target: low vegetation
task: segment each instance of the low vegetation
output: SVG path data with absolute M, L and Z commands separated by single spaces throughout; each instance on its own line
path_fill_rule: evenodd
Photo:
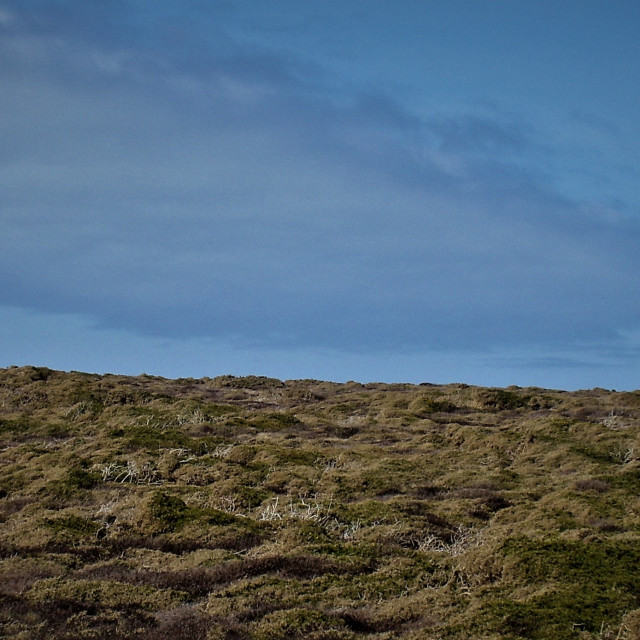
M 257 376 L 170 380 L 144 375 L 135 378 L 13 367 L 0 371 L 0 637 L 18 639 L 253 640 L 458 639 L 640 639 L 640 392 L 590 391 L 567 392 L 533 388 L 486 389 L 464 385 L 340 384 L 310 380 L 285 382 Z

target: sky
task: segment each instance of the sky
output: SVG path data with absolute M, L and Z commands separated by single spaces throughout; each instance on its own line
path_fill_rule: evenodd
M 65 370 L 187 377 L 256 374 L 280 378 L 534 386 L 567 389 L 600 387 L 630 390 L 640 388 L 640 8 L 637 0 L 366 0 L 253 0 L 248 2 L 221 0 L 0 0 L 0 366 L 29 364 Z

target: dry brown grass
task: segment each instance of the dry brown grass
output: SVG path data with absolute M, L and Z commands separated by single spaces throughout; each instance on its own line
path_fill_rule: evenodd
M 618 393 L 598 389 L 572 393 L 534 388 L 485 389 L 463 385 L 396 385 L 277 380 L 254 376 L 172 380 L 144 375 L 133 378 L 57 372 L 39 367 L 0 369 L 0 636 L 10 638 L 131 638 L 135 639 L 290 638 L 576 638 L 638 638 L 640 539 L 640 392 Z

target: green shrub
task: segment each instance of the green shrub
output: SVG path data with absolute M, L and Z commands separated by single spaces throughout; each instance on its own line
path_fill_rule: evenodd
M 620 620 L 633 601 L 628 597 L 624 598 L 615 593 L 586 587 L 580 585 L 562 589 L 554 589 L 524 602 L 519 602 L 507 599 L 493 603 L 490 607 L 494 616 L 499 621 L 496 630 L 516 635 L 516 637 L 534 640 L 568 640 L 584 638 L 584 632 L 596 633 L 602 630 L 605 621 Z
M 265 389 L 283 388 L 286 385 L 279 379 L 262 376 L 256 376 L 252 375 L 243 377 L 238 377 L 231 375 L 225 375 L 214 378 L 214 383 L 220 387 L 227 387 L 241 389 L 250 389 L 254 390 Z
M 201 409 L 206 418 L 212 419 L 231 414 L 239 413 L 240 409 L 234 405 L 222 404 L 218 404 L 212 403 L 210 404 L 202 405 Z
M 35 435 L 38 431 L 39 423 L 31 418 L 26 417 L 22 417 L 17 419 L 0 419 L 0 434 L 5 435 L 14 435 L 12 436 L 31 434 Z
M 555 539 L 549 540 L 532 540 L 520 537 L 509 539 L 502 547 L 507 557 L 517 559 L 516 573 L 528 584 L 553 582 L 557 586 L 525 601 L 515 601 L 509 598 L 494 601 L 489 607 L 501 626 L 520 637 L 542 640 L 548 638 L 579 638 L 582 631 L 597 632 L 605 621 L 620 619 L 625 612 L 640 606 L 640 594 L 637 588 L 637 569 L 640 564 L 640 542 L 635 540 L 573 541 Z
M 101 476 L 96 472 L 92 472 L 80 467 L 75 467 L 68 470 L 64 483 L 68 488 L 88 490 L 94 488 L 101 480 Z
M 242 485 L 237 487 L 235 491 L 236 495 L 240 498 L 242 504 L 248 508 L 254 508 L 260 506 L 262 502 L 272 495 L 270 492 L 252 486 Z
M 45 526 L 53 532 L 60 533 L 76 538 L 84 538 L 92 536 L 97 532 L 101 525 L 98 523 L 82 517 L 74 515 L 70 515 L 56 518 L 46 518 L 43 522 Z
M 425 417 L 433 413 L 446 412 L 453 412 L 458 408 L 454 403 L 443 397 L 429 395 L 427 396 L 422 396 L 412 402 L 409 406 L 409 410 L 413 412 L 418 417 Z
M 258 626 L 254 636 L 255 640 L 306 640 L 311 637 L 324 638 L 328 640 L 332 638 L 345 638 L 349 636 L 336 634 L 345 630 L 345 622 L 316 610 L 301 608 L 296 608 L 287 610 L 276 611 L 265 616 Z
M 173 496 L 161 491 L 157 491 L 152 497 L 149 503 L 149 512 L 152 518 L 157 521 L 158 525 L 157 529 L 161 532 L 175 531 L 186 523 L 190 515 L 190 510 L 184 501 L 177 497 Z
M 511 410 L 527 406 L 530 396 L 522 396 L 514 392 L 503 389 L 483 389 L 476 392 L 476 401 L 479 406 L 487 409 L 499 411 L 506 410 Z
M 168 533 L 178 531 L 186 524 L 197 520 L 212 526 L 227 525 L 239 522 L 238 518 L 226 512 L 212 508 L 189 507 L 182 499 L 162 491 L 155 491 L 148 504 L 148 514 L 151 518 L 150 531 L 154 533 Z M 145 526 L 145 520 L 142 525 Z
M 159 427 L 147 426 L 135 426 L 122 431 L 126 439 L 126 445 L 131 449 L 144 449 L 150 452 L 160 448 L 181 447 L 188 447 L 190 443 L 190 438 L 183 433 L 175 429 L 164 429 Z
M 262 431 L 280 431 L 287 428 L 301 424 L 301 422 L 294 414 L 283 412 L 272 412 L 252 418 L 249 422 L 251 425 Z

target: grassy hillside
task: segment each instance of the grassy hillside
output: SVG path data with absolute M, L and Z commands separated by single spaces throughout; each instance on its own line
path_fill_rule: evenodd
M 169 380 L 145 375 L 134 378 L 13 367 L 0 370 L 0 637 L 32 639 L 90 638 L 176 640 L 251 638 L 256 640 L 425 638 L 629 639 L 640 637 L 640 392 L 618 393 L 599 389 L 572 393 L 530 388 L 487 389 L 464 385 L 338 384 L 310 380 L 285 382 L 261 377 Z

